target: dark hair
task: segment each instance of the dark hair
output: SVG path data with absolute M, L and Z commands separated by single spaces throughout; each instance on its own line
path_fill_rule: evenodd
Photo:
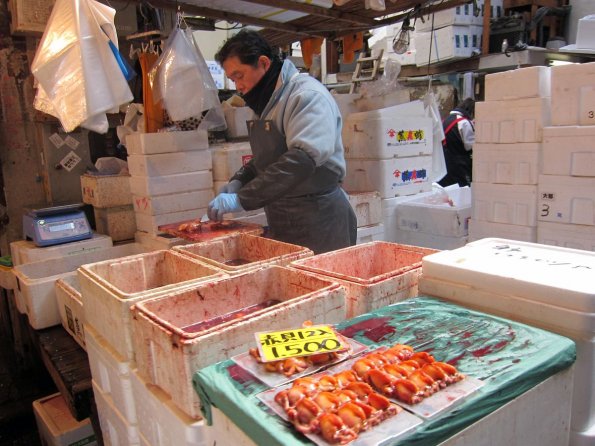
M 273 50 L 266 40 L 257 32 L 249 29 L 243 29 L 235 35 L 228 39 L 219 50 L 214 57 L 221 66 L 225 60 L 231 57 L 237 56 L 241 63 L 249 65 L 256 66 L 258 62 L 259 57 L 263 55 L 267 57 L 272 61 L 274 56 Z
M 457 105 L 456 110 L 460 111 L 464 116 L 471 119 L 474 117 L 475 101 L 471 98 L 466 98 Z

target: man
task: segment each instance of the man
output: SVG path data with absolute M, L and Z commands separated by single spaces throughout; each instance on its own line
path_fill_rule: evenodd
M 438 183 L 444 187 L 454 184 L 458 184 L 462 187 L 466 186 L 470 186 L 472 179 L 472 150 L 475 139 L 473 123 L 471 121 L 474 116 L 474 99 L 467 98 L 455 108 L 443 122 L 445 137 L 443 141 L 443 148 L 447 170 L 447 174 Z
M 229 79 L 233 81 L 249 107 L 255 112 L 257 119 L 247 122 L 253 158 L 234 175 L 209 205 L 208 214 L 211 220 L 221 220 L 224 213 L 256 209 L 264 207 L 272 237 L 278 240 L 307 247 L 319 253 L 354 245 L 356 241 L 356 218 L 345 193 L 340 186 L 345 174 L 344 151 L 341 138 L 342 121 L 336 102 L 322 84 L 307 74 L 301 74 L 289 60 L 280 61 L 266 41 L 256 31 L 242 30 L 223 44 L 216 57 Z

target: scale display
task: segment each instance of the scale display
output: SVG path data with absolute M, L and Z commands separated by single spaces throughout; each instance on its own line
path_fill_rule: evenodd
M 32 239 L 37 246 L 47 246 L 90 238 L 92 235 L 92 231 L 85 215 L 83 211 L 72 211 L 72 208 L 64 207 L 49 208 L 29 211 L 23 218 L 23 223 L 25 238 Z

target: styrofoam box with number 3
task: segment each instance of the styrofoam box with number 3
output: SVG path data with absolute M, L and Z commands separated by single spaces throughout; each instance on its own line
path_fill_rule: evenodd
M 560 223 L 568 223 L 584 225 L 595 225 L 595 177 L 574 177 L 555 175 L 540 175 L 538 189 L 538 217 L 539 221 L 548 221 Z
M 595 125 L 595 62 L 592 63 L 574 64 L 555 66 L 551 68 L 551 86 L 552 90 L 551 99 L 552 119 L 551 124 L 555 126 L 582 125 Z
M 594 125 L 586 126 L 571 126 L 549 127 L 544 127 L 544 137 L 542 155 L 543 164 L 541 173 L 548 175 L 562 175 L 588 177 L 595 177 L 595 120 Z

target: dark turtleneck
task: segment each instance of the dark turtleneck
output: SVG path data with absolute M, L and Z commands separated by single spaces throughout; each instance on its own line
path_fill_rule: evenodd
M 248 92 L 242 96 L 248 106 L 259 116 L 261 115 L 265 107 L 269 101 L 275 89 L 282 66 L 282 62 L 278 59 L 274 58 L 269 68 L 259 82 Z

